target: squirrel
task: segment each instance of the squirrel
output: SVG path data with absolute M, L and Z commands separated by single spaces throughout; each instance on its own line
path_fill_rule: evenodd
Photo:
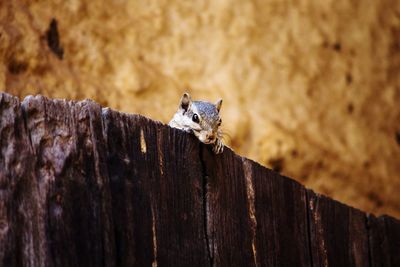
M 177 111 L 168 125 L 171 127 L 183 130 L 187 132 L 192 133 L 204 144 L 211 144 L 213 147 L 213 151 L 215 154 L 219 154 L 223 152 L 224 145 L 221 139 L 222 137 L 222 133 L 219 128 L 221 126 L 222 120 L 219 115 L 222 103 L 222 99 L 219 99 L 215 104 L 205 101 L 192 101 L 190 96 L 188 93 L 184 93 L 180 101 L 179 106 Z

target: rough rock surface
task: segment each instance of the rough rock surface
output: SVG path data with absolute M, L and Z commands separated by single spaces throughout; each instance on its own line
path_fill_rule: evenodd
M 172 116 L 181 93 L 188 87 L 195 98 L 214 99 L 221 96 L 225 101 L 222 109 L 228 144 L 239 153 L 298 179 L 318 192 L 324 193 L 361 209 L 400 216 L 400 147 L 400 0 L 350 1 L 300 1 L 288 2 L 276 0 L 235 2 L 224 0 L 202 2 L 154 1 L 113 1 L 106 4 L 102 1 L 17 1 L 5 0 L 0 2 L 0 90 L 20 96 L 39 93 L 52 97 L 75 99 L 91 98 L 107 106 L 129 112 L 140 113 L 165 122 Z

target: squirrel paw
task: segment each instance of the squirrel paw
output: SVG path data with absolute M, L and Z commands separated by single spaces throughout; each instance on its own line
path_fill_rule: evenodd
M 223 152 L 224 146 L 224 145 L 220 139 L 217 139 L 214 145 L 213 146 L 213 151 L 215 154 L 219 154 Z
M 187 133 L 193 133 L 193 130 L 190 128 L 183 128 L 182 130 L 186 132 Z

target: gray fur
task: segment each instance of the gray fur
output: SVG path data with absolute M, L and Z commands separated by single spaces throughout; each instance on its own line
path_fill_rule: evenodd
M 193 105 L 197 108 L 199 114 L 203 120 L 207 122 L 207 124 L 213 128 L 213 129 L 217 127 L 220 118 L 219 113 L 214 104 L 210 103 L 211 102 L 199 101 L 193 101 Z

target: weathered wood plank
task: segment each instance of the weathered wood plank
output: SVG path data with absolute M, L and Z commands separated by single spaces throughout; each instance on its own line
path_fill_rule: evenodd
M 106 109 L 90 101 L 77 102 L 48 99 L 40 96 L 27 98 L 21 103 L 12 96 L 0 93 L 0 266 L 310 266 L 400 266 L 400 222 L 388 216 L 374 217 L 306 189 L 295 181 L 271 171 L 252 161 L 239 157 L 227 148 L 222 155 L 214 155 L 208 146 L 201 145 L 195 137 L 137 115 L 129 115 Z
M 291 180 L 265 168 L 252 161 L 239 157 L 227 148 L 222 155 L 213 155 L 206 146 L 203 151 L 207 181 L 208 224 L 211 253 L 216 266 L 310 266 L 310 260 L 307 219 L 306 189 L 299 184 Z
M 366 214 L 356 209 L 347 206 L 343 204 L 308 190 L 310 227 L 311 245 L 311 249 L 313 262 L 313 266 L 356 266 L 365 267 L 370 266 L 369 258 L 368 231 L 366 221 Z
M 77 103 L 58 100 L 50 100 L 41 96 L 26 98 L 22 105 L 26 114 L 26 122 L 35 155 L 35 182 L 33 186 L 31 197 L 35 202 L 36 213 L 34 217 L 34 224 L 38 233 L 39 246 L 41 254 L 38 254 L 40 265 L 53 266 L 111 266 L 115 265 L 112 219 L 110 215 L 108 180 L 103 158 L 105 154 L 101 123 L 101 110 L 98 105 L 90 101 L 86 101 Z
M 205 172 L 207 179 L 207 220 L 208 236 L 210 251 L 210 255 L 215 266 L 256 266 L 255 256 L 252 246 L 252 223 L 249 214 L 249 209 L 247 200 L 246 185 L 243 167 L 241 158 L 236 155 L 229 149 L 225 148 L 224 153 L 219 155 L 215 155 L 210 151 L 210 147 L 203 146 L 203 155 Z
M 383 216 L 378 218 L 373 215 L 369 215 L 368 218 L 369 237 L 370 257 L 371 267 L 381 267 L 386 266 L 391 267 L 390 263 L 389 246 L 387 237 L 385 229 L 385 224 Z
M 256 229 L 255 236 L 258 266 L 310 266 L 311 262 L 310 255 L 307 212 L 306 189 L 298 183 L 288 178 L 281 176 L 277 173 L 267 169 L 252 161 L 245 159 L 244 162 L 246 178 L 252 180 L 254 195 L 254 220 L 256 223 Z
M 141 116 L 129 116 L 109 110 L 104 110 L 104 123 L 109 151 L 108 161 L 113 202 L 113 211 L 115 220 L 118 254 L 117 258 L 121 260 L 120 266 L 147 266 L 151 264 L 159 266 L 209 266 L 205 237 L 205 231 L 203 205 L 202 171 L 199 156 L 199 145 L 193 136 L 188 135 L 160 124 L 155 123 Z
M 369 237 L 371 265 L 373 267 L 380 267 L 387 266 L 389 267 L 400 266 L 400 222 L 397 220 L 389 216 L 384 216 L 376 217 L 371 214 L 368 218 L 369 233 Z
M 108 148 L 107 163 L 112 199 L 112 214 L 114 221 L 116 244 L 116 257 L 118 266 L 150 266 L 154 259 L 153 250 L 152 223 L 152 219 L 150 198 L 147 193 L 147 189 L 139 180 L 140 175 L 139 171 L 142 171 L 143 176 L 148 174 L 148 170 L 138 170 L 142 165 L 134 161 L 140 154 L 140 142 L 136 141 L 138 137 L 133 134 L 133 130 L 140 131 L 139 127 L 135 127 L 130 118 L 119 113 L 108 110 L 103 111 L 104 131 Z
M 22 212 L 25 212 L 25 216 L 31 218 L 32 214 L 31 210 L 32 204 L 23 200 L 28 192 L 31 184 L 34 169 L 32 164 L 33 156 L 29 141 L 29 138 L 25 128 L 23 115 L 18 98 L 0 92 L 0 266 L 12 266 L 33 264 L 37 263 L 35 255 L 38 251 L 37 243 L 40 237 L 27 234 L 32 232 L 32 225 L 24 224 Z

